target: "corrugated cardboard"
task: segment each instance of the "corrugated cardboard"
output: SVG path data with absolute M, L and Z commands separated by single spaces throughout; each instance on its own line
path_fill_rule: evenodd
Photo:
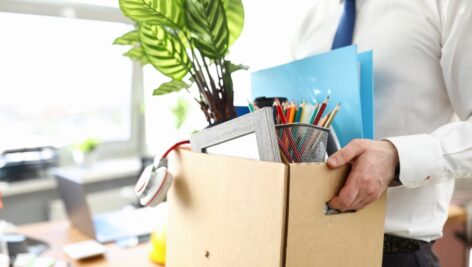
M 174 176 L 174 182 L 168 195 L 168 201 L 170 205 L 167 241 L 167 267 L 198 267 L 202 266 L 225 267 L 295 267 L 312 266 L 329 267 L 333 266 L 368 267 L 381 265 L 383 233 L 385 197 L 358 212 L 348 214 L 324 215 L 324 205 L 339 189 L 347 173 L 347 169 L 331 170 L 324 164 L 284 164 L 200 154 L 187 151 L 181 151 L 168 163 Z
M 328 169 L 327 164 L 290 164 L 290 173 L 288 221 L 286 260 L 286 267 L 318 266 L 335 267 L 355 266 L 362 267 L 381 267 L 382 257 L 385 209 L 385 195 L 379 200 L 365 208 L 353 213 L 345 213 L 333 215 L 325 215 L 324 204 L 335 195 L 343 184 L 348 172 L 347 168 L 334 170 Z

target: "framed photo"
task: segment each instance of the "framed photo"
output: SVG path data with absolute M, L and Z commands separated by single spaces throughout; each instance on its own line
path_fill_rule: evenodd
M 267 107 L 228 121 L 203 130 L 193 135 L 190 140 L 192 149 L 195 152 L 231 156 L 275 162 L 281 162 L 281 160 L 275 128 L 272 108 Z

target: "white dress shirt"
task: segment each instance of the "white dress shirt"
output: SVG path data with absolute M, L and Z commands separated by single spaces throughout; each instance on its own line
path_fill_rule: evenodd
M 375 139 L 389 139 L 397 148 L 400 161 L 400 178 L 403 186 L 388 189 L 387 212 L 384 232 L 394 235 L 428 241 L 441 237 L 454 185 L 454 179 L 472 177 L 472 0 L 357 0 L 357 16 L 353 43 L 357 44 L 360 51 L 373 50 L 374 56 L 375 98 Z M 343 9 L 341 0 L 315 0 L 312 7 L 307 13 L 293 44 L 294 58 L 301 58 L 329 50 Z M 459 118 L 459 122 L 450 122 L 455 113 Z

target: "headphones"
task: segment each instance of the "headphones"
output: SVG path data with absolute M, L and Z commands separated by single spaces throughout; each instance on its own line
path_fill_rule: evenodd
M 171 185 L 173 180 L 173 176 L 168 171 L 168 162 L 167 157 L 170 152 L 185 144 L 190 144 L 190 140 L 185 140 L 175 144 L 166 151 L 160 159 L 156 157 L 153 163 L 145 168 L 135 186 L 135 192 L 139 200 L 141 205 L 146 206 L 154 207 L 163 201 Z

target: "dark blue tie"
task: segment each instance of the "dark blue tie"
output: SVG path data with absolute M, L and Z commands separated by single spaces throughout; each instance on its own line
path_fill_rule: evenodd
M 334 49 L 350 45 L 352 44 L 353 35 L 355 23 L 356 15 L 356 5 L 355 0 L 344 0 L 344 10 L 337 29 L 332 46 L 332 49 Z

